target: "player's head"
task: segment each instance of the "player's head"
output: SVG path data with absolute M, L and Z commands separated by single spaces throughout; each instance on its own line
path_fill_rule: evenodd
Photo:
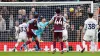
M 93 17 L 93 13 L 88 13 L 88 17 L 91 18 Z
M 60 8 L 57 8 L 55 12 L 58 14 L 60 14 Z
M 28 20 L 25 19 L 23 19 L 23 23 L 24 23 Z
M 38 16 L 40 15 L 36 14 L 34 15 L 34 19 L 38 19 Z
M 41 20 L 42 22 L 46 22 L 46 19 L 42 16 L 41 15 Z
M 17 27 L 19 25 L 19 21 L 16 21 L 15 24 Z

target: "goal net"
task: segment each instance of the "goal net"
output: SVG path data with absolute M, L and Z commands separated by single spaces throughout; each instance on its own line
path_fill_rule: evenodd
M 17 40 L 15 34 L 16 27 L 20 24 L 21 24 L 23 19 L 27 19 L 28 20 L 32 19 L 35 14 L 39 14 L 39 16 L 38 20 L 41 21 L 40 18 L 42 16 L 46 18 L 46 21 L 49 21 L 55 13 L 55 9 L 58 8 L 62 9 L 61 10 L 61 14 L 65 16 L 65 18 L 69 21 L 70 27 L 68 29 L 68 34 L 69 50 L 72 51 L 79 51 L 81 49 L 80 45 L 81 47 L 82 35 L 83 37 L 82 33 L 82 29 L 84 24 L 84 22 L 88 17 L 87 13 L 89 12 L 93 12 L 93 2 L 89 1 L 87 2 L 81 1 L 83 2 L 0 2 L 0 21 L 1 19 L 0 24 L 0 51 L 11 51 L 13 47 L 14 47 Z M 41 40 L 42 40 L 40 44 L 40 45 L 44 52 L 45 51 L 52 51 L 53 47 L 52 45 L 53 37 L 53 32 L 51 30 L 53 27 L 53 25 L 50 25 L 50 27 L 45 29 L 42 35 Z M 34 40 L 29 46 L 29 50 L 31 51 L 35 51 L 35 45 Z M 59 40 L 57 43 L 57 50 L 59 51 L 60 49 Z M 18 52 L 20 48 L 20 47 L 23 43 L 22 41 L 18 46 L 17 49 Z M 75 10 L 71 12 L 70 8 L 72 8 Z M 87 47 L 87 51 L 89 49 L 90 52 L 90 47 Z M 66 49 L 66 47 L 64 44 L 64 49 Z

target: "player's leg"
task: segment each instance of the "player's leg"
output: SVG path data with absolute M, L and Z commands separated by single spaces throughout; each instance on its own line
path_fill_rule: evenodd
M 85 41 L 86 40 L 82 40 L 82 48 L 81 52 L 82 54 L 85 50 L 85 44 L 86 46 Z
M 38 37 L 34 34 L 33 37 L 35 37 L 35 41 L 38 48 L 38 50 L 40 50 L 40 46 Z
M 28 40 L 28 37 L 27 36 L 23 36 L 24 45 Z M 27 50 L 28 52 L 28 46 L 27 45 L 24 47 L 26 52 Z
M 15 52 L 15 51 L 19 44 L 22 40 L 23 39 L 18 39 L 17 42 L 14 47 L 13 51 Z
M 91 41 L 91 51 L 94 52 L 95 50 L 95 45 L 94 41 Z
M 28 40 L 25 44 L 27 45 L 31 43 L 32 41 L 33 32 L 27 32 Z
M 23 47 L 26 49 L 27 49 L 27 45 L 31 43 L 32 41 L 32 32 L 27 32 L 28 40 L 21 46 L 20 51 L 21 51 Z
M 58 36 L 59 34 L 59 36 L 61 48 L 61 54 L 65 53 L 64 52 L 63 47 L 64 46 L 62 38 L 63 34 L 62 36 L 62 32 L 59 32 Z
M 28 49 L 27 45 L 31 43 L 32 42 L 32 38 L 30 38 L 20 47 L 20 51 L 22 51 L 23 46 L 25 48 L 23 49 Z
M 40 41 L 40 42 L 44 42 L 43 41 L 41 37 L 41 35 L 42 34 L 38 35 L 38 37 Z
M 67 53 L 69 50 L 69 45 L 67 40 L 65 40 L 66 48 Z
M 91 36 L 91 46 L 90 44 L 92 53 L 95 51 L 95 46 L 94 37 L 96 36 Z
M 85 50 L 86 42 L 87 41 L 89 40 L 89 36 L 85 34 L 82 41 L 82 48 L 81 52 L 82 54 Z
M 63 41 L 65 42 L 67 53 L 69 51 L 69 47 L 67 39 L 68 39 L 68 36 L 67 31 L 63 31 Z
M 41 41 L 41 37 L 40 34 L 37 34 L 38 41 L 40 42 Z
M 57 32 L 54 32 L 53 35 L 54 36 L 53 39 L 53 53 L 52 53 L 53 55 L 56 51 L 56 39 L 58 36 Z

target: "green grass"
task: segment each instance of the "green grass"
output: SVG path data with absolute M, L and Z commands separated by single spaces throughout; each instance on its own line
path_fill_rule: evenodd
M 50 52 L 51 53 L 45 52 L 0 52 L 0 56 L 100 56 L 100 52 L 90 53 L 92 52 L 86 52 L 82 53 L 78 52 L 65 52 L 64 54 L 60 54 L 60 52 L 55 52 L 57 53 L 53 54 Z

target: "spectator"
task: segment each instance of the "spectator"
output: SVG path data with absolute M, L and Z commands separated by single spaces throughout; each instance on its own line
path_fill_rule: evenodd
M 19 28 L 18 25 L 19 27 L 19 22 L 17 20 L 15 23 L 15 36 L 17 40 L 18 36 L 18 33 L 17 32 Z
M 22 14 L 22 10 L 20 10 L 22 9 L 18 10 L 18 14 L 21 15 Z
M 67 18 L 68 18 L 67 12 L 67 8 L 64 8 L 64 17 Z
M 35 10 L 35 8 L 32 8 L 30 12 L 30 14 L 35 15 L 33 14 L 38 14 Z
M 19 20 L 19 24 L 21 24 L 23 19 L 22 18 L 22 10 L 18 10 L 18 16 L 16 20 Z
M 8 31 L 9 27 L 9 25 L 8 27 L 9 23 L 9 18 L 8 20 L 9 16 L 9 12 L 7 8 L 8 7 L 2 7 L 1 11 L 2 15 L 2 16 L 5 20 L 6 24 L 6 28 Z
M 76 16 L 82 16 L 82 8 L 79 6 L 77 6 L 76 12 Z
M 22 9 L 22 19 L 28 19 L 26 14 L 26 10 L 24 9 Z
M 6 28 L 6 24 L 5 19 L 2 18 L 2 15 L 0 15 L 0 41 L 4 40 L 3 37 L 4 39 L 4 35 Z
M 2 7 L 1 12 L 3 16 L 1 16 L 5 19 L 8 19 L 9 15 L 8 17 L 9 14 L 9 12 L 7 8 L 8 7 Z
M 87 10 L 88 13 L 92 12 L 91 11 L 90 6 Z
M 11 13 L 9 20 L 9 29 L 12 29 L 14 25 L 14 21 L 13 16 Z
M 10 39 L 13 39 L 14 37 L 14 21 L 13 14 L 11 14 L 9 19 L 9 23 L 10 35 Z
M 6 23 L 4 19 L 3 20 L 2 15 L 0 15 L 0 31 L 5 31 L 6 29 Z
M 82 29 L 83 31 L 83 26 L 81 24 L 79 27 L 79 30 L 77 30 L 77 41 L 81 41 L 83 36 L 83 34 L 81 33 L 83 33 Z
M 33 19 L 33 15 L 31 13 L 29 16 L 29 20 L 32 19 Z
M 75 42 L 77 38 L 77 31 L 73 28 L 75 28 L 74 25 L 71 25 L 71 27 L 68 31 L 68 40 L 72 42 Z

